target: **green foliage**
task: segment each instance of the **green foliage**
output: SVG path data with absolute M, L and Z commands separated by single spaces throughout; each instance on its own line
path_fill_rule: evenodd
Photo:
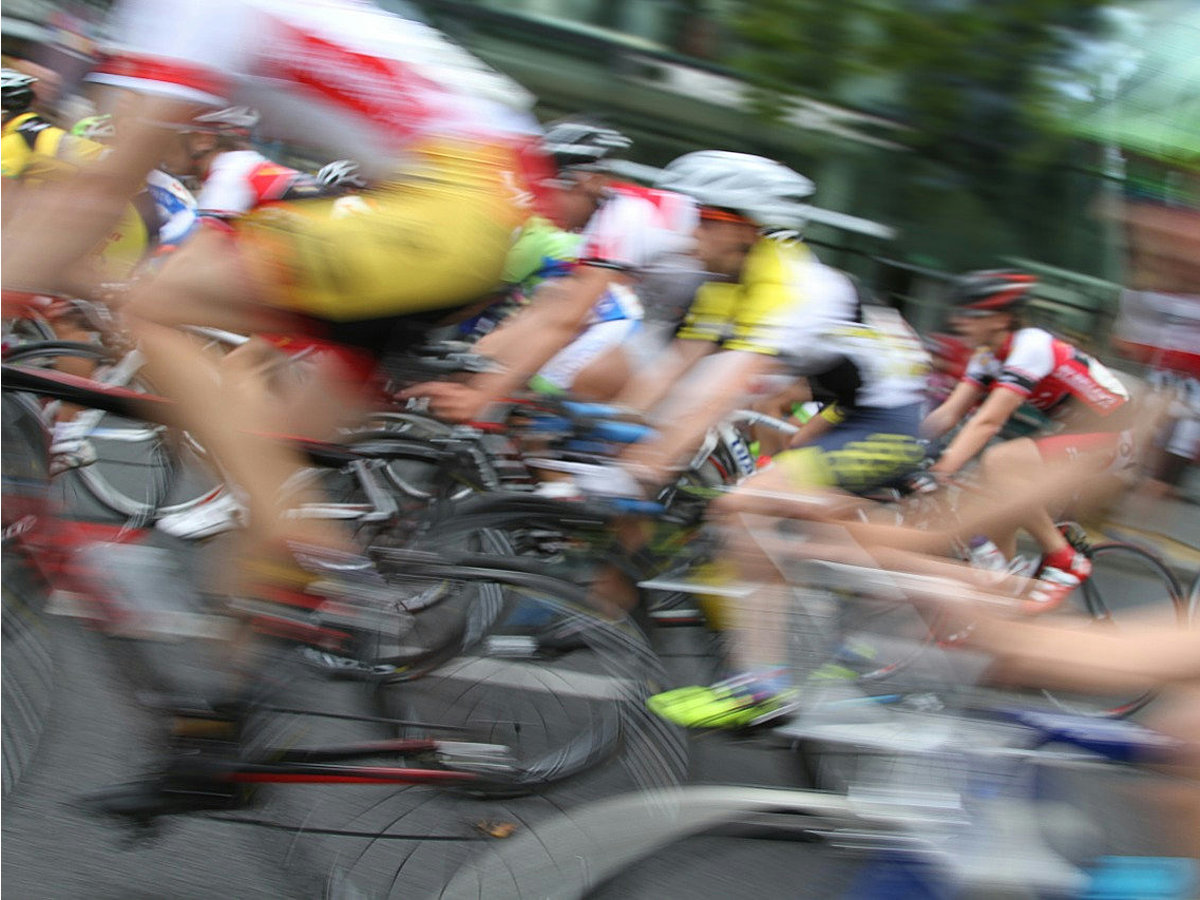
M 913 141 L 917 147 L 956 163 L 964 153 L 975 155 L 997 149 L 1022 151 L 1048 134 L 1046 112 L 1052 107 L 1054 86 L 1046 80 L 1054 64 L 1070 47 L 1071 36 L 1094 25 L 1094 14 L 1105 0 L 817 0 L 744 0 L 733 22 L 743 49 L 730 60 L 762 91 L 793 92 L 883 112 L 914 126 Z M 853 96 L 862 75 L 891 87 L 888 97 Z M 778 114 L 785 104 L 759 101 L 760 109 Z
M 1096 29 L 1106 0 L 742 0 L 732 25 L 742 48 L 727 61 L 755 84 L 754 108 L 765 116 L 778 116 L 787 108 L 783 96 L 797 94 L 883 115 L 910 127 L 895 135 L 937 170 L 949 172 L 986 208 L 1020 232 L 1029 234 L 1034 207 L 1052 209 L 1055 201 L 1041 176 L 1045 170 L 1070 161 L 1076 147 L 1061 125 L 1062 83 L 1079 38 Z

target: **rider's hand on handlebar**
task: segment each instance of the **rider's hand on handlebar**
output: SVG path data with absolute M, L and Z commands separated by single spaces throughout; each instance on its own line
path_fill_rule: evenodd
M 910 475 L 907 479 L 907 487 L 910 493 L 917 495 L 927 495 L 939 491 L 949 480 L 949 476 L 930 469 L 926 469 Z
M 479 389 L 466 384 L 450 382 L 424 382 L 405 389 L 398 396 L 403 399 L 424 398 L 428 400 L 430 411 L 441 420 L 454 423 L 464 423 L 478 420 L 493 399 Z

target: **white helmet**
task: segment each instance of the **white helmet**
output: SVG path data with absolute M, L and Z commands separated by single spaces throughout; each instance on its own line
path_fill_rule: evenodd
M 326 191 L 342 191 L 354 188 L 367 188 L 367 183 L 360 173 L 360 167 L 358 163 L 348 158 L 331 162 L 320 168 L 316 174 L 316 179 Z
M 575 168 L 598 170 L 604 168 L 604 161 L 620 154 L 631 146 L 632 142 L 627 136 L 615 129 L 596 121 L 580 117 L 572 117 L 549 123 L 540 142 L 540 147 L 546 155 L 552 158 L 558 171 Z
M 689 153 L 670 162 L 659 174 L 655 187 L 691 196 L 699 205 L 731 210 L 749 218 L 764 229 L 782 228 L 801 229 L 807 219 L 808 207 L 803 201 L 813 193 L 815 187 L 812 181 L 778 162 L 760 156 L 728 151 L 708 150 Z
M 244 106 L 233 106 L 195 116 L 184 129 L 188 131 L 245 136 L 249 136 L 260 120 L 260 115 L 257 110 Z

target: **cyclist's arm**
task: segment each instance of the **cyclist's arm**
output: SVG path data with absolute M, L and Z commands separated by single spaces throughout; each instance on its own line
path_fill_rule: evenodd
M 922 437 L 935 439 L 944 434 L 964 419 L 983 394 L 983 390 L 977 383 L 961 380 L 955 387 L 947 399 L 927 416 L 921 426 Z
M 449 421 L 468 421 L 478 418 L 488 405 L 519 388 L 577 334 L 594 304 L 613 283 L 626 283 L 629 279 L 618 270 L 591 266 L 582 266 L 569 277 L 545 284 L 537 293 L 532 304 L 477 343 L 478 352 L 495 360 L 501 367 L 499 371 L 476 375 L 467 384 L 431 383 L 417 385 L 405 391 L 403 396 L 428 397 L 433 413 Z
M 985 447 L 989 440 L 997 434 L 1012 415 L 1023 404 L 1024 398 L 1015 392 L 1001 387 L 992 390 L 980 408 L 966 423 L 930 470 L 952 475 L 974 457 Z
M 653 480 L 664 480 L 673 466 L 702 442 L 705 434 L 743 401 L 756 380 L 776 370 L 777 361 L 774 356 L 764 353 L 741 350 L 727 350 L 713 358 L 713 368 L 705 373 L 705 378 L 688 380 L 672 399 L 673 404 L 670 424 L 657 440 L 632 446 L 623 457 L 627 463 L 649 470 L 647 474 Z
M 702 340 L 677 339 L 649 371 L 633 379 L 614 401 L 617 405 L 644 413 L 656 406 L 669 392 L 673 386 L 702 358 L 719 349 L 719 345 L 713 342 Z

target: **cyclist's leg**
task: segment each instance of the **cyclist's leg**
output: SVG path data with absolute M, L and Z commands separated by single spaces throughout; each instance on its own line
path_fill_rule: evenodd
M 259 302 L 263 289 L 250 278 L 242 263 L 242 247 L 225 235 L 204 231 L 170 257 L 157 276 L 136 288 L 126 308 L 127 322 L 147 360 L 147 372 L 164 393 L 178 402 L 179 425 L 187 429 L 214 455 L 235 483 L 245 491 L 249 502 L 251 535 L 265 542 L 281 536 L 276 533 L 282 519 L 278 492 L 288 474 L 303 462 L 286 444 L 256 435 L 262 426 L 256 415 L 265 402 L 266 385 L 243 370 L 236 386 L 223 379 L 217 366 L 177 325 L 190 324 L 208 325 L 242 333 L 275 330 L 281 325 L 281 316 Z
M 771 557 L 758 534 L 770 535 L 771 517 L 786 509 L 788 516 L 826 522 L 821 532 L 836 543 L 848 543 L 845 532 L 833 525 L 827 512 L 845 502 L 848 491 L 860 491 L 894 480 L 912 471 L 923 456 L 915 438 L 917 418 L 915 411 L 864 411 L 819 438 L 813 446 L 778 454 L 774 466 L 752 477 L 730 495 L 715 502 L 716 514 L 726 516 L 738 562 L 754 580 L 778 580 L 778 565 L 762 566 L 761 559 Z M 764 665 L 769 657 L 779 660 L 783 652 L 785 609 L 774 605 L 783 594 L 777 590 L 763 590 L 764 602 L 747 604 L 739 618 L 748 653 L 756 665 Z M 729 518 L 731 510 L 739 513 L 734 521 Z
M 622 319 L 592 324 L 566 347 L 549 360 L 538 373 L 537 379 L 546 381 L 560 390 L 568 390 L 584 399 L 607 400 L 617 395 L 628 379 L 630 372 L 629 363 L 622 345 L 637 332 L 640 322 L 633 319 Z
M 791 598 L 773 548 L 780 543 L 774 529 L 781 513 L 825 522 L 823 531 L 838 530 L 828 517 L 829 501 L 842 489 L 862 488 L 888 481 L 913 468 L 922 456 L 915 437 L 918 422 L 917 409 L 909 411 L 865 411 L 833 431 L 822 434 L 813 446 L 780 454 L 775 465 L 747 480 L 743 485 L 714 504 L 713 515 L 721 522 L 725 543 L 723 558 L 732 561 L 732 570 L 725 573 L 727 580 L 749 580 L 748 593 L 725 605 L 733 631 L 733 652 L 740 674 L 709 688 L 686 688 L 656 696 L 652 705 L 656 711 L 679 724 L 710 727 L 737 726 L 766 721 L 786 714 L 794 707 L 795 694 L 788 665 L 788 611 Z M 825 535 L 829 541 L 845 543 L 844 535 Z
M 994 446 L 985 451 L 980 462 L 985 485 L 1011 489 L 1014 485 L 1028 482 L 1039 477 L 1044 468 L 1043 459 L 1034 440 L 1027 438 L 1017 438 Z M 1026 518 L 1019 524 L 1041 547 L 1043 555 L 1051 555 L 1067 547 L 1067 543 L 1056 527 L 1054 518 L 1045 506 L 1036 506 L 1029 509 Z M 1018 526 L 1004 529 L 1002 533 L 992 532 L 990 536 L 1008 559 L 1015 555 Z

